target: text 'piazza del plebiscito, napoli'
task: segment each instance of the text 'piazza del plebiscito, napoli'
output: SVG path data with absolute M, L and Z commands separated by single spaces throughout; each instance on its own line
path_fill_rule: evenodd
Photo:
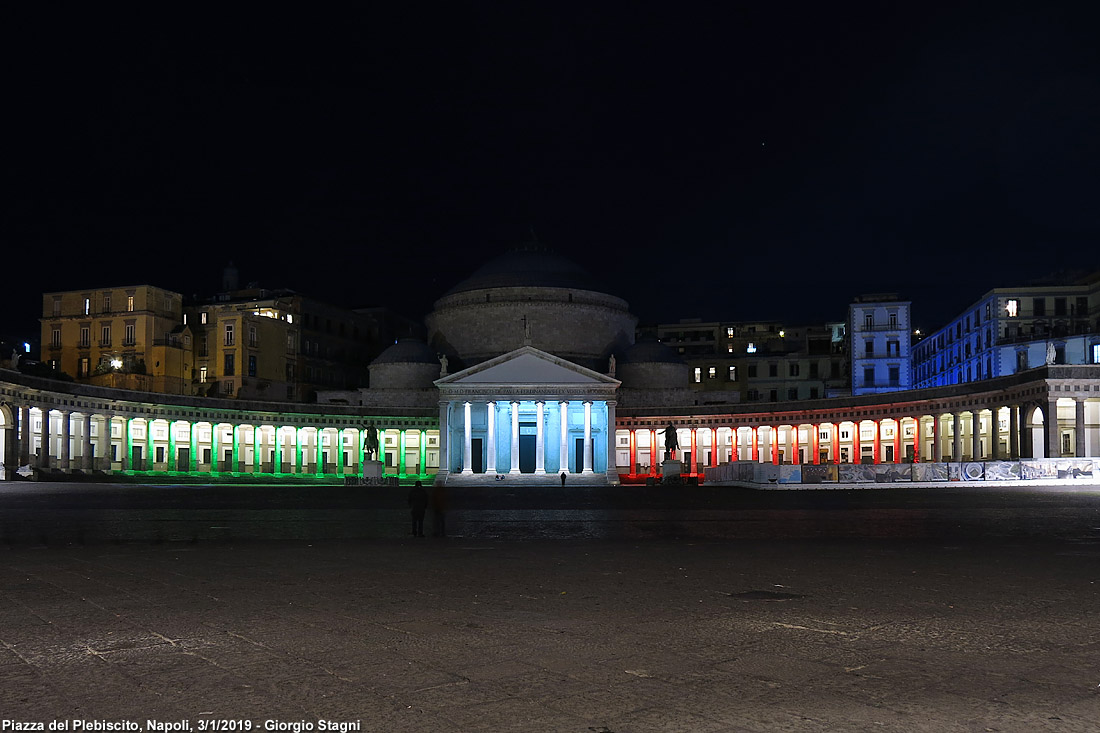
M 5 476 L 30 465 L 43 474 L 135 475 L 316 482 L 342 481 L 363 475 L 368 433 L 376 430 L 383 472 L 392 479 L 454 483 L 499 480 L 538 484 L 569 480 L 594 484 L 642 482 L 659 477 L 664 459 L 679 458 L 684 475 L 698 479 L 749 478 L 743 466 L 801 467 L 804 476 L 833 477 L 845 466 L 905 468 L 910 477 L 918 464 L 973 464 L 1041 459 L 1087 459 L 1100 454 L 1100 365 L 1047 365 L 979 382 L 889 393 L 772 403 L 742 403 L 736 391 L 701 405 L 686 362 L 664 343 L 635 339 L 637 322 L 625 300 L 605 292 L 602 284 L 577 265 L 539 246 L 524 246 L 491 260 L 438 299 L 425 321 L 427 340 L 401 339 L 370 363 L 370 388 L 319 394 L 317 404 L 294 404 L 145 393 L 74 384 L 24 375 L 8 368 L 0 372 L 0 415 Z

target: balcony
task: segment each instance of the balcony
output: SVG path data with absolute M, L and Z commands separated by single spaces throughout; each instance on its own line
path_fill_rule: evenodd
M 853 332 L 870 332 L 891 331 L 900 333 L 907 330 L 907 327 L 900 324 L 888 325 L 890 324 L 873 324 L 869 326 L 865 324 L 860 327 L 853 328 Z

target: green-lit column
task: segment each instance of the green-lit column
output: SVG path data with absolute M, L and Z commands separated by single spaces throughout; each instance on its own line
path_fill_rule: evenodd
M 358 469 L 357 473 L 360 477 L 364 475 L 365 457 L 365 432 L 359 429 L 355 429 L 358 458 Z
M 197 454 L 198 450 L 197 441 L 196 423 L 189 421 L 189 440 L 190 444 L 189 467 L 189 471 L 193 473 L 197 472 Z
M 386 430 L 383 428 L 378 428 L 378 438 L 379 444 L 377 457 L 381 464 L 382 473 L 384 476 L 386 471 L 385 448 L 385 436 Z
M 398 465 L 398 474 L 401 478 L 406 476 L 406 429 L 401 429 L 399 432 L 399 437 L 398 444 L 399 448 Z
M 300 473 L 302 469 L 302 445 L 301 438 L 302 428 L 294 428 L 295 432 L 296 452 L 294 473 Z
M 274 447 L 273 464 L 272 468 L 274 474 L 282 474 L 282 446 L 280 434 L 280 426 L 276 425 L 274 428 Z
M 262 437 L 261 426 L 257 425 L 253 425 L 253 449 L 254 453 L 253 458 L 253 473 L 261 473 L 261 455 Z
M 426 430 L 419 430 L 419 461 L 418 472 L 420 476 L 426 475 Z
M 240 425 L 235 423 L 232 427 L 232 457 L 230 470 L 235 473 L 240 473 L 241 469 L 241 464 L 239 447 L 239 435 Z
M 315 448 L 315 465 L 316 475 L 323 475 L 324 473 L 323 435 L 323 428 L 316 428 L 315 439 L 316 443 Z
M 167 466 L 167 471 L 176 471 L 176 454 L 175 431 L 175 421 L 169 421 L 168 426 L 168 432 L 169 442 Z
M 337 472 L 339 475 L 343 475 L 345 470 L 345 466 L 343 446 L 344 429 L 340 428 L 337 432 L 336 448 L 337 452 Z
M 219 443 L 218 424 L 212 422 L 211 443 L 212 455 L 210 472 L 217 472 L 219 465 L 218 455 Z
M 132 468 L 132 453 L 133 439 L 132 426 L 133 418 L 126 418 L 125 439 L 126 449 L 123 458 L 123 470 L 128 470 Z

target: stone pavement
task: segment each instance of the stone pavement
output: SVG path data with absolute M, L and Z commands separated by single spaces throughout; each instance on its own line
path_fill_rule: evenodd
M 1100 731 L 1100 547 L 1095 542 L 1034 540 L 646 541 L 410 539 L 0 548 L 0 719 L 34 721 L 133 721 L 144 731 L 148 721 L 189 721 L 191 731 L 211 730 L 214 721 L 247 721 L 251 729 L 320 730 L 319 721 L 358 722 L 362 731 L 1007 731 Z

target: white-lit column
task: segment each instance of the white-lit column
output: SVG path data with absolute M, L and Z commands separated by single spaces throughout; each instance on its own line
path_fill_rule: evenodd
M 464 452 L 463 456 L 464 460 L 462 474 L 472 474 L 472 438 L 471 415 L 471 404 L 468 400 L 463 403 L 464 409 Z
M 486 474 L 496 475 L 496 448 L 495 444 L 496 432 L 495 418 L 496 416 L 496 401 L 487 402 L 487 425 L 486 448 L 487 452 L 486 463 Z
M 568 401 L 562 401 L 559 403 L 560 411 L 560 441 L 559 464 L 559 472 L 569 473 L 568 448 Z
M 511 409 L 511 440 L 510 463 L 510 474 L 517 474 L 520 472 L 519 465 L 519 439 L 518 402 L 514 401 L 510 403 Z
M 111 451 L 112 415 L 104 415 L 102 417 L 98 439 L 99 448 L 98 453 L 103 462 L 103 467 L 106 471 L 111 469 Z M 93 469 L 95 467 L 93 460 Z
M 619 479 L 617 460 L 616 427 L 616 409 L 617 403 L 612 400 L 606 401 L 607 415 L 607 456 L 605 473 L 610 484 L 619 484 Z
M 40 410 L 41 421 L 40 422 L 40 433 L 39 438 L 40 446 L 38 462 L 39 467 L 48 467 L 50 456 L 50 409 L 43 406 Z
M 584 401 L 584 437 L 583 450 L 584 454 L 583 461 L 583 469 L 582 473 L 589 474 L 593 473 L 592 450 L 591 423 L 591 411 L 592 403 L 589 401 Z
M 68 470 L 70 465 L 71 435 L 71 411 L 60 411 L 61 423 L 60 469 L 64 470 Z
M 536 455 L 535 474 L 545 475 L 545 456 L 544 413 L 544 403 L 540 401 L 536 403 L 537 414 L 536 433 Z
M 91 430 L 92 421 L 91 420 L 91 413 L 87 412 L 83 414 L 82 435 L 82 446 L 81 467 L 85 470 L 90 470 L 93 468 L 92 455 Z

